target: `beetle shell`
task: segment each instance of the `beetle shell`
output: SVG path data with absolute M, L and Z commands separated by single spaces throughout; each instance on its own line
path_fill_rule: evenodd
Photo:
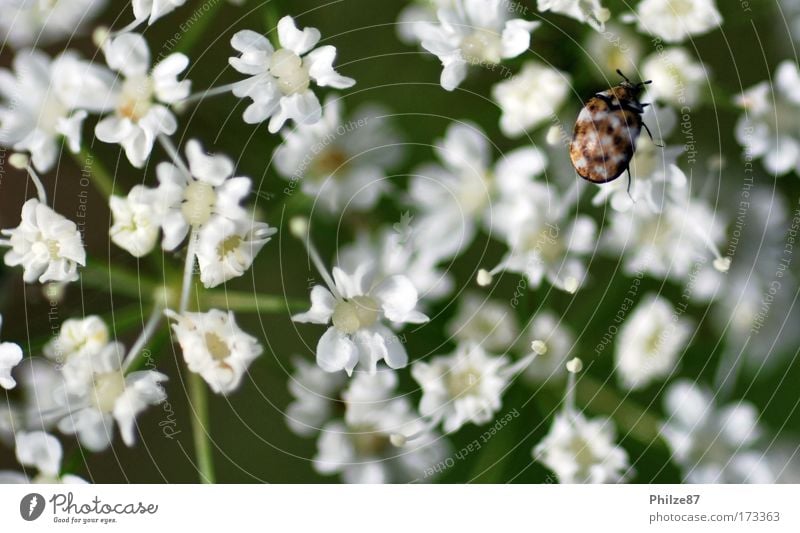
M 637 101 L 638 91 L 635 87 L 621 85 L 596 95 L 587 102 L 578 117 L 570 146 L 570 157 L 576 171 L 582 178 L 595 183 L 604 183 L 614 180 L 627 170 L 635 150 L 637 140 L 642 128 L 642 105 Z

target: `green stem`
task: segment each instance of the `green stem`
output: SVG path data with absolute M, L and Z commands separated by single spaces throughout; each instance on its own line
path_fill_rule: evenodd
M 178 44 L 175 48 L 175 52 L 179 52 L 189 56 L 197 42 L 205 35 L 207 37 L 207 29 L 210 23 L 216 19 L 216 14 L 225 2 L 224 0 L 218 0 L 205 11 L 203 11 L 199 8 L 193 12 L 189 12 L 189 16 L 184 24 L 188 27 Z
M 207 388 L 201 376 L 194 372 L 189 372 L 188 379 L 189 383 L 190 401 L 193 412 L 192 427 L 193 442 L 195 447 L 195 455 L 197 459 L 201 483 L 215 484 L 213 457 L 209 435 L 210 431 L 208 397 Z
M 81 165 L 82 173 L 88 175 L 94 186 L 105 198 L 109 198 L 113 194 L 114 182 L 113 178 L 95 155 L 87 148 L 82 148 L 80 152 L 73 155 L 74 159 Z
M 244 312 L 270 312 L 301 311 L 307 307 L 307 303 L 303 301 L 291 300 L 276 296 L 263 294 L 231 291 L 206 291 L 199 296 L 203 307 L 221 308 Z
M 89 260 L 86 266 L 81 269 L 81 280 L 83 285 L 110 293 L 114 290 L 119 294 L 147 301 L 152 300 L 157 289 L 161 288 L 162 284 L 136 273 L 93 260 Z
M 267 36 L 275 49 L 281 48 L 278 38 L 277 29 L 277 25 L 282 15 L 278 4 L 278 0 L 268 0 L 265 6 L 265 10 L 264 17 L 267 29 Z

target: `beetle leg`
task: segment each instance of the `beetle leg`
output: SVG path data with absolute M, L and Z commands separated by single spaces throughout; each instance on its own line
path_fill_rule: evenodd
M 642 122 L 642 125 L 650 138 L 653 142 L 655 146 L 662 148 L 664 148 L 664 145 L 662 144 L 655 143 L 654 139 L 650 130 L 646 123 Z
M 627 193 L 629 197 L 632 201 L 634 203 L 636 203 L 634 198 L 632 197 L 631 192 L 632 176 L 630 172 L 630 168 L 629 167 L 626 169 L 628 178 L 627 189 Z

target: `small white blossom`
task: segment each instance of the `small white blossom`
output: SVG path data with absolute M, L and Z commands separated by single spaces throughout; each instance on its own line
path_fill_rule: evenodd
M 121 368 L 124 355 L 124 347 L 118 343 L 111 342 L 98 353 L 90 356 L 86 355 L 91 371 L 89 381 L 82 390 L 66 390 L 67 394 L 61 400 L 65 414 L 58 426 L 63 433 L 76 434 L 83 445 L 91 451 L 102 451 L 111 443 L 113 428 L 113 420 L 117 421 L 124 444 L 132 447 L 135 441 L 134 430 L 136 422 L 136 416 L 149 406 L 159 404 L 167 398 L 161 384 L 168 376 L 152 370 L 134 372 L 125 374 Z
M 215 393 L 227 394 L 237 389 L 250 365 L 264 351 L 256 338 L 242 331 L 236 323 L 234 313 L 213 309 L 204 313 L 195 313 L 187 312 L 179 315 L 170 311 L 168 315 L 176 321 L 171 327 L 176 335 L 189 370 L 201 375 Z
M 290 182 L 290 191 L 299 185 L 302 192 L 315 200 L 315 204 L 330 213 L 341 213 L 345 208 L 366 212 L 374 207 L 382 194 L 389 190 L 389 182 L 384 177 L 399 161 L 403 151 L 399 134 L 387 122 L 388 111 L 375 107 L 358 109 L 346 123 L 343 119 L 339 99 L 329 98 L 326 102 L 321 120 L 309 125 L 300 124 L 295 128 L 282 131 L 283 141 L 274 151 L 274 163 L 279 173 Z
M 516 272 L 524 275 L 532 289 L 538 288 L 545 279 L 557 288 L 573 293 L 583 284 L 587 270 L 582 258 L 595 250 L 597 230 L 595 221 L 587 215 L 576 215 L 573 200 L 560 198 L 554 188 L 532 182 L 515 194 L 505 195 L 494 207 L 497 213 L 494 225 L 510 249 L 490 275 L 501 271 Z
M 23 279 L 27 283 L 55 281 L 60 282 L 69 282 L 78 280 L 77 266 L 85 266 L 86 255 L 81 236 L 76 224 L 56 212 L 36 199 L 30 199 L 23 204 L 20 225 L 15 228 L 2 230 L 2 234 L 8 237 L 9 250 L 4 257 L 5 264 L 9 266 L 22 266 L 24 270 Z
M 150 26 L 157 20 L 173 11 L 186 3 L 186 0 L 132 0 L 132 5 L 136 21 L 142 21 L 147 20 Z
M 60 475 L 63 455 L 63 449 L 57 438 L 42 431 L 33 431 L 29 432 L 20 431 L 16 436 L 15 448 L 17 461 L 24 467 L 32 467 L 38 471 L 37 476 L 30 478 L 22 473 L 7 471 L 0 471 L 0 483 L 6 483 L 83 484 L 87 482 L 80 477 L 70 474 Z
M 422 481 L 426 471 L 443 459 L 446 448 L 440 437 L 424 424 L 414 412 L 405 398 L 393 398 L 398 378 L 394 372 L 383 370 L 373 375 L 362 373 L 353 378 L 347 390 L 343 392 L 345 411 L 344 419 L 331 422 L 325 426 L 318 439 L 318 453 L 314 459 L 314 469 L 323 474 L 341 473 L 344 483 L 382 483 Z M 391 440 L 397 434 L 412 434 L 416 437 L 401 447 L 395 446 Z
M 100 121 L 95 128 L 96 137 L 103 142 L 121 144 L 131 164 L 138 168 L 142 167 L 149 156 L 157 137 L 162 134 L 171 135 L 177 130 L 177 120 L 168 105 L 178 103 L 189 95 L 191 84 L 188 80 L 178 81 L 178 77 L 188 66 L 189 60 L 184 54 L 176 53 L 167 56 L 151 69 L 151 56 L 147 43 L 140 34 L 128 33 L 108 39 L 102 46 L 108 66 L 120 75 L 111 93 L 103 96 L 114 112 Z
M 340 398 L 342 390 L 346 382 L 344 373 L 330 373 L 323 370 L 317 365 L 308 362 L 298 356 L 294 361 L 295 371 L 288 383 L 289 391 L 293 398 L 286 410 L 286 419 L 290 429 L 295 433 L 302 436 L 310 436 L 320 431 L 325 423 L 332 419 L 338 407 L 342 406 Z
M 511 363 L 507 357 L 490 355 L 478 344 L 461 344 L 452 355 L 434 357 L 430 362 L 420 361 L 414 363 L 410 372 L 422 389 L 422 396 L 419 407 L 420 413 L 435 420 L 443 420 L 444 430 L 448 433 L 456 431 L 469 422 L 480 425 L 490 422 L 501 407 L 503 394 L 512 376 Z
M 233 220 L 222 217 L 213 217 L 199 232 L 196 256 L 200 270 L 200 278 L 205 287 L 210 288 L 217 286 L 233 278 L 241 276 L 249 269 L 258 253 L 277 231 L 265 223 L 255 222 L 248 218 Z
M 197 140 L 190 140 L 186 146 L 186 155 L 189 163 L 188 173 L 171 163 L 160 163 L 156 169 L 160 186 L 148 195 L 152 200 L 156 210 L 156 220 L 161 219 L 163 233 L 162 248 L 166 250 L 172 250 L 178 247 L 192 228 L 201 229 L 210 223 L 216 216 L 232 220 L 242 220 L 247 218 L 247 213 L 240 203 L 249 194 L 252 184 L 249 177 L 234 177 L 234 163 L 227 156 L 206 154 Z
M 43 46 L 61 39 L 77 37 L 106 4 L 106 0 L 4 0 L 2 3 L 3 15 L 0 19 L 0 41 L 10 43 L 13 47 L 32 46 Z
M 800 121 L 797 117 L 800 112 L 800 73 L 796 62 L 786 60 L 779 65 L 774 75 L 774 86 L 765 81 L 758 84 L 738 96 L 736 102 L 745 112 L 738 121 L 736 127 L 736 138 L 745 149 L 745 156 L 752 158 L 762 158 L 763 165 L 768 171 L 777 175 L 784 175 L 793 171 L 800 175 Z
M 516 342 L 519 331 L 514 309 L 504 303 L 487 299 L 484 295 L 476 293 L 465 293 L 459 299 L 459 308 L 447 326 L 447 333 L 458 343 L 472 343 L 480 345 L 489 352 L 503 353 Z
M 17 383 L 11 375 L 11 370 L 15 367 L 22 361 L 23 355 L 22 349 L 18 344 L 10 342 L 2 342 L 0 345 L 0 387 L 7 389 L 15 388 Z M 0 316 L 0 328 L 2 325 L 2 316 Z
M 331 325 L 318 341 L 316 352 L 317 362 L 322 369 L 332 373 L 344 369 L 350 376 L 358 363 L 370 373 L 376 373 L 378 361 L 384 360 L 390 368 L 402 368 L 406 366 L 408 357 L 402 340 L 385 325 L 386 320 L 395 324 L 427 322 L 428 318 L 417 310 L 418 293 L 411 281 L 404 275 L 394 275 L 383 278 L 376 278 L 373 265 L 367 263 L 359 265 L 351 274 L 338 267 L 333 268 L 333 286 L 327 288 L 317 284 L 311 291 L 311 308 L 306 312 L 292 316 L 295 322 Z
M 658 37 L 669 43 L 683 42 L 687 37 L 706 33 L 722 24 L 722 18 L 715 4 L 715 0 L 641 0 L 637 7 L 635 15 L 630 16 L 627 20 L 636 21 L 639 31 Z
M 671 304 L 662 297 L 653 294 L 643 297 L 633 312 L 625 321 L 620 329 L 615 350 L 615 366 L 623 386 L 629 389 L 641 389 L 655 380 L 665 378 L 676 370 L 680 356 L 685 348 L 692 330 L 688 320 L 679 317 Z
M 771 470 L 768 457 L 753 447 L 762 433 L 758 423 L 759 413 L 751 403 L 737 402 L 721 408 L 715 407 L 712 393 L 686 380 L 680 380 L 671 385 L 666 394 L 664 402 L 666 419 L 661 426 L 661 433 L 672 451 L 672 458 L 681 468 L 688 483 L 775 483 L 775 475 Z
M 401 41 L 407 44 L 415 44 L 420 42 L 423 38 L 425 26 L 437 22 L 437 10 L 444 7 L 448 8 L 452 8 L 456 0 L 417 0 L 408 4 L 403 8 L 398 16 L 396 27 L 397 34 Z
M 580 413 L 559 412 L 555 417 L 549 433 L 533 450 L 533 457 L 556 474 L 560 483 L 568 484 L 577 483 L 616 483 L 624 481 L 629 468 L 629 462 L 627 452 L 615 443 L 615 431 L 612 421 L 603 418 L 587 419 Z
M 517 57 L 528 49 L 530 42 L 530 34 L 541 23 L 511 18 L 507 3 L 503 0 L 456 0 L 451 8 L 443 7 L 437 11 L 438 24 L 419 25 L 417 29 L 423 48 L 438 57 L 443 66 L 440 83 L 445 90 L 451 91 L 458 87 L 466 77 L 469 65 L 495 65 L 506 59 Z
M 653 54 L 646 58 L 642 66 L 642 77 L 647 80 L 651 80 L 652 84 L 647 87 L 647 95 L 649 100 L 655 100 L 663 102 L 679 107 L 691 107 L 697 104 L 701 95 L 702 83 L 708 83 L 708 74 L 704 65 L 691 56 L 685 48 L 673 47 Z
M 99 316 L 89 316 L 82 319 L 68 319 L 63 322 L 56 337 L 51 340 L 43 349 L 45 355 L 59 367 L 63 375 L 67 389 L 73 391 L 81 391 L 91 379 L 92 373 L 92 359 L 108 346 L 110 339 L 108 327 Z
M 102 98 L 97 98 L 97 94 L 106 94 L 113 80 L 107 71 L 79 58 L 73 52 L 66 52 L 52 60 L 45 53 L 35 50 L 23 50 L 16 55 L 13 62 L 14 73 L 0 68 L 0 93 L 4 102 L 0 109 L 0 143 L 15 150 L 29 152 L 34 167 L 43 172 L 50 170 L 57 161 L 61 147 L 60 137 L 65 137 L 69 151 L 76 152 L 80 150 L 82 124 L 88 113 L 105 111 L 106 107 Z
M 538 0 L 537 5 L 538 10 L 542 12 L 550 11 L 568 16 L 587 24 L 601 32 L 605 30 L 605 23 L 610 17 L 610 11 L 602 6 L 600 0 Z
M 500 128 L 507 137 L 516 138 L 544 123 L 552 121 L 570 93 L 570 80 L 568 75 L 537 61 L 526 61 L 519 73 L 510 78 L 495 85 L 492 90 L 492 96 L 501 108 Z
M 272 133 L 279 131 L 287 120 L 293 120 L 299 124 L 314 124 L 322 118 L 320 102 L 311 88 L 312 81 L 319 87 L 330 87 L 341 89 L 352 87 L 355 83 L 353 79 L 341 76 L 332 67 L 336 54 L 336 48 L 330 45 L 315 48 L 321 37 L 319 30 L 312 28 L 297 29 L 293 17 L 285 16 L 278 23 L 277 31 L 281 48 L 275 50 L 266 37 L 251 30 L 242 30 L 232 37 L 231 46 L 241 54 L 237 57 L 230 57 L 229 62 L 234 69 L 250 77 L 234 85 L 233 93 L 239 98 L 251 98 L 253 102 L 245 111 L 243 117 L 246 123 L 257 124 L 270 118 L 268 130 Z

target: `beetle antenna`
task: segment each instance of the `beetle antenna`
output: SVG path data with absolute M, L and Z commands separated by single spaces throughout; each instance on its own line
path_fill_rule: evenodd
M 616 69 L 616 71 L 626 82 L 631 83 L 628 77 L 624 75 L 620 69 Z

